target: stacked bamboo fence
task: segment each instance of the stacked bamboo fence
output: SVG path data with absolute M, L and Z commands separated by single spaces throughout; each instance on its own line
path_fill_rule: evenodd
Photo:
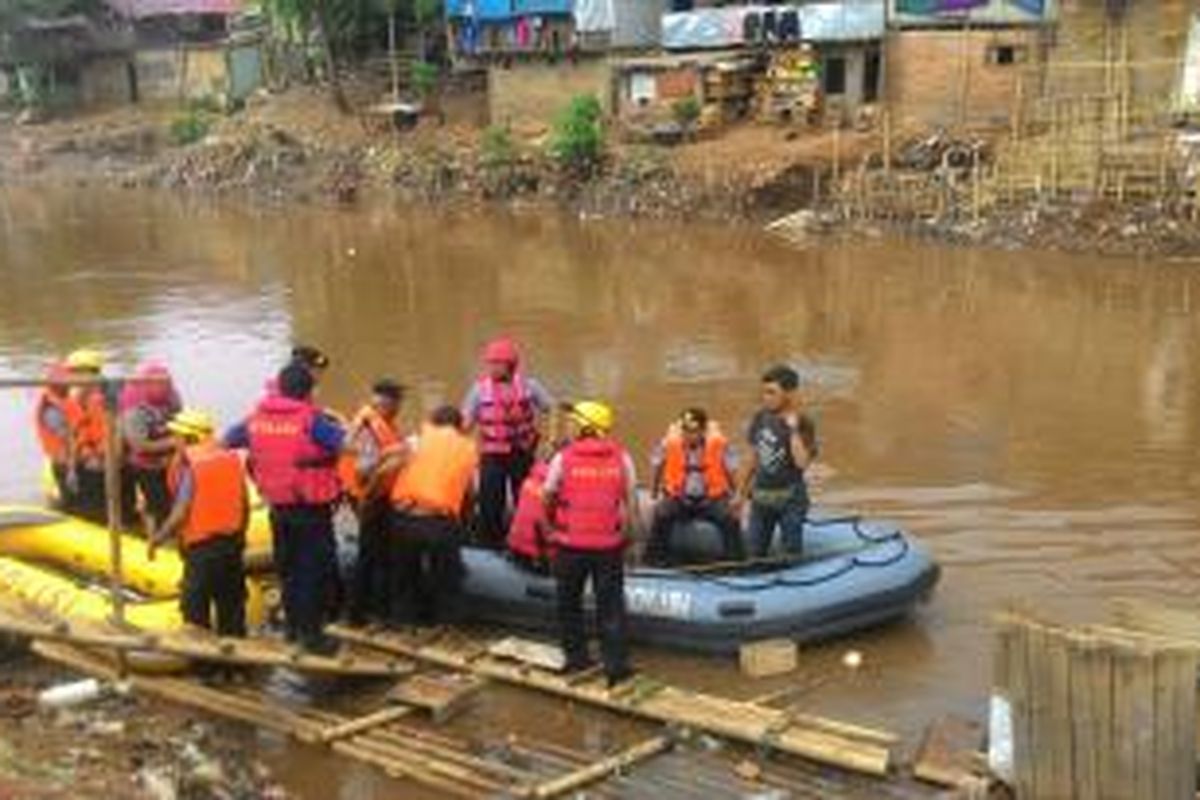
M 1138 798 L 1142 800 L 1193 800 L 1195 794 L 1196 677 L 1199 651 L 1195 644 L 1121 629 L 1094 627 L 1067 629 L 1014 614 L 1003 614 L 998 620 L 995 674 L 998 691 L 1009 700 L 1012 714 L 1015 790 L 1021 800 L 1100 800 L 1104 798 Z

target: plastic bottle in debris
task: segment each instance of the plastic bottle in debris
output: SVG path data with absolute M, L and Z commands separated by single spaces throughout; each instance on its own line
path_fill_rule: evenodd
M 127 693 L 128 685 L 105 683 L 92 678 L 52 686 L 40 692 L 37 699 L 39 707 L 46 709 L 60 709 L 73 707 L 95 701 L 110 696 Z

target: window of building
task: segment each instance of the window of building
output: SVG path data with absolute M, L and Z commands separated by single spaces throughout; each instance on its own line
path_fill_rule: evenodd
M 871 51 L 866 54 L 863 73 L 863 85 L 862 90 L 863 102 L 868 103 L 876 102 L 879 97 L 882 72 L 882 64 L 881 53 L 877 51 Z
M 822 74 L 822 89 L 826 95 L 832 96 L 846 94 L 846 59 L 841 56 L 830 56 L 825 59 Z
M 998 66 L 1010 66 L 1026 62 L 1028 55 L 1028 49 L 1026 45 L 1012 44 L 996 44 L 989 47 L 987 53 L 987 63 Z

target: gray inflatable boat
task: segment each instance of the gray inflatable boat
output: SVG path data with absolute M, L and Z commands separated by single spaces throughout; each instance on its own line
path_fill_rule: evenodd
M 902 617 L 931 594 L 940 572 L 927 549 L 893 524 L 846 515 L 814 513 L 805 528 L 803 559 L 773 558 L 769 563 L 670 569 L 634 568 L 627 571 L 625 588 L 631 638 L 642 643 L 709 653 L 733 653 L 744 642 L 779 636 L 803 641 L 831 638 Z M 464 606 L 472 620 L 547 632 L 555 628 L 555 585 L 553 579 L 516 562 L 502 552 L 469 547 L 464 549 Z

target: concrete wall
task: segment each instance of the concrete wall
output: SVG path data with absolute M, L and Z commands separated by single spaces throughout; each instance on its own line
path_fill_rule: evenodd
M 1108 83 L 1106 61 L 1118 63 L 1122 60 L 1122 42 L 1126 42 L 1130 86 L 1135 97 L 1170 96 L 1179 75 L 1175 62 L 1182 58 L 1186 44 L 1188 21 L 1195 8 L 1189 0 L 1130 0 L 1125 17 L 1111 18 L 1105 13 L 1105 3 L 1094 0 L 1059 0 L 1059 23 L 1052 33 L 1044 90 L 1046 94 L 1058 96 L 1103 93 Z M 1068 66 L 1090 63 L 1090 67 Z
M 93 59 L 81 67 L 80 76 L 79 99 L 81 104 L 88 107 L 101 107 L 127 104 L 133 100 L 129 66 L 129 60 L 123 56 Z
M 1041 60 L 1038 29 L 998 29 L 970 31 L 906 31 L 889 33 L 884 53 L 885 93 L 894 119 L 902 125 L 938 125 L 951 126 L 962 123 L 972 127 L 996 127 L 1008 124 L 1020 73 Z M 1025 62 L 1011 65 L 994 64 L 989 56 L 997 47 L 1017 47 Z
M 516 126 L 549 125 L 575 94 L 595 94 L 608 114 L 613 108 L 612 67 L 606 58 L 585 58 L 575 64 L 565 61 L 554 65 L 544 62 L 523 64 L 516 63 L 509 67 L 494 65 L 488 69 L 488 104 L 490 121 L 495 124 L 511 124 Z
M 209 99 L 222 100 L 243 98 L 259 85 L 261 78 L 261 60 L 258 43 L 233 45 L 219 43 L 181 47 L 148 48 L 137 51 L 135 59 L 140 97 L 150 102 Z

